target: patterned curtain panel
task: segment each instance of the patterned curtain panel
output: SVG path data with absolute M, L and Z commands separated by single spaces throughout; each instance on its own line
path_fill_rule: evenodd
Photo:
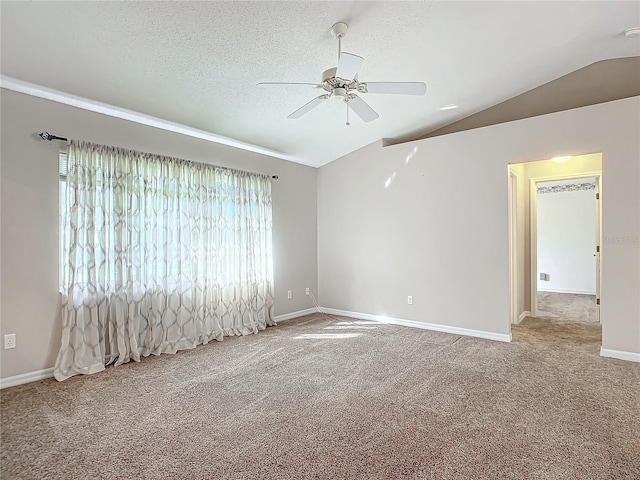
M 60 381 L 74 375 L 99 372 L 112 363 L 117 365 L 152 354 L 172 353 L 227 336 L 255 333 L 273 324 L 272 208 L 270 179 L 266 176 L 121 149 L 73 141 L 69 147 L 61 213 L 61 272 L 62 343 L 55 367 L 55 378 Z

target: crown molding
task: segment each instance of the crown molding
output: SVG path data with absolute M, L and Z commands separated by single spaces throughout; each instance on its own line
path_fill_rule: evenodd
M 89 99 L 17 79 L 9 76 L 0 75 L 0 87 L 9 90 L 94 112 L 144 125 L 161 129 L 204 140 L 263 155 L 309 166 L 314 166 L 290 155 L 209 132 L 123 108 Z

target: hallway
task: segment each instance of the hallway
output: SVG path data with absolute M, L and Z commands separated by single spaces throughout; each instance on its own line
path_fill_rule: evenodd
M 574 349 L 599 355 L 601 343 L 601 325 L 598 321 L 595 300 L 595 296 L 544 292 L 538 292 L 539 308 L 539 317 L 526 317 L 520 324 L 512 325 L 512 334 L 514 342 L 557 347 L 562 345 L 563 349 Z
M 538 291 L 538 316 L 542 318 L 557 318 L 569 321 L 584 323 L 598 323 L 598 319 L 595 299 L 595 295 L 545 292 Z

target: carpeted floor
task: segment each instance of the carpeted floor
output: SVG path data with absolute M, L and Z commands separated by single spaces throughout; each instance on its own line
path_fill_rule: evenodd
M 599 337 L 548 320 L 555 333 L 539 325 L 539 319 L 526 319 L 513 329 L 513 343 L 503 343 L 365 321 L 329 319 L 318 314 L 287 321 L 256 335 L 228 339 L 174 355 L 149 358 L 87 377 L 75 377 L 60 384 L 51 379 L 1 391 L 1 479 L 12 479 L 426 479 L 640 479 L 640 364 L 598 357 Z
M 599 323 L 596 306 L 596 296 L 592 295 L 546 292 L 538 291 L 538 313 L 539 317 L 545 317 L 570 321 L 588 323 Z

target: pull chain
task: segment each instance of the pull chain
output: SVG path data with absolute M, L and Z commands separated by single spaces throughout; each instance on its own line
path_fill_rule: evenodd
M 346 100 L 345 102 L 347 109 L 347 113 L 346 111 L 347 118 L 346 125 L 348 126 L 350 125 L 349 118 L 349 110 L 348 103 Z

